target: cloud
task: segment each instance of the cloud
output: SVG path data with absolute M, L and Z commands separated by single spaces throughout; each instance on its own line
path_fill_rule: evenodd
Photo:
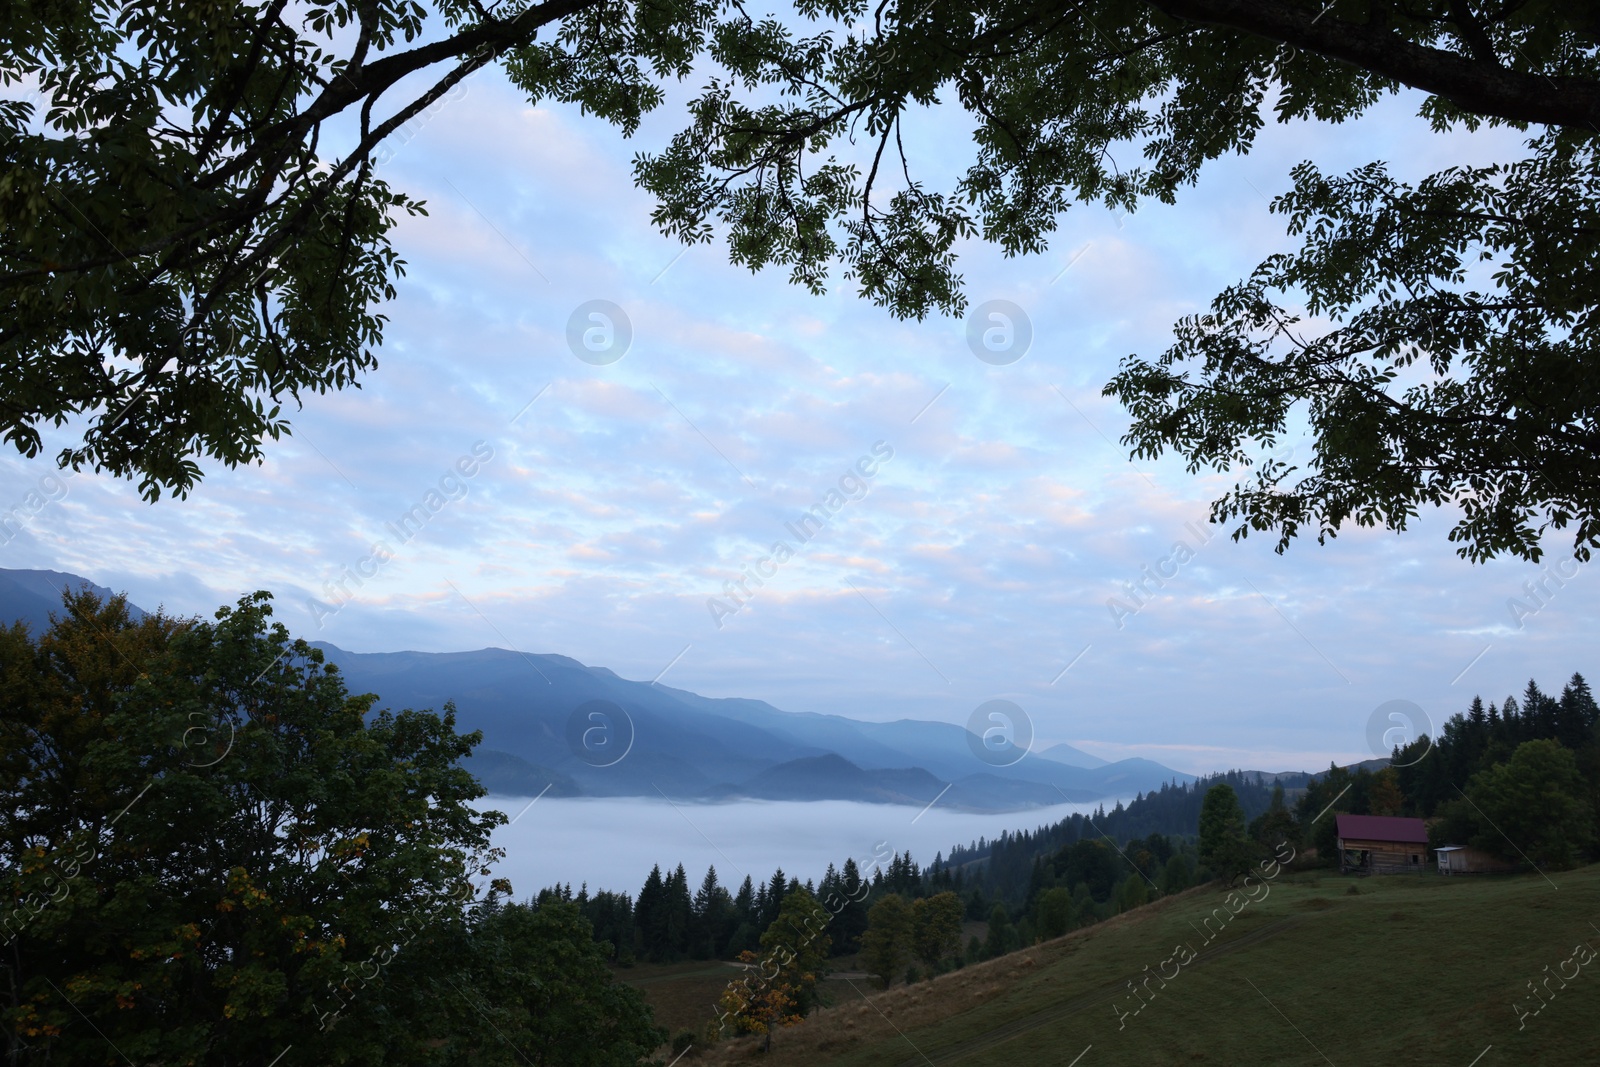
M 1266 204 L 1297 160 L 1314 154 L 1334 168 L 1414 152 L 1432 166 L 1483 156 L 1484 139 L 1419 137 L 1404 99 L 1344 127 L 1269 126 L 1251 158 L 1214 163 L 1182 202 L 1120 219 L 1096 207 L 1070 211 L 1047 254 L 1010 259 L 979 245 L 962 264 L 972 297 L 1019 303 L 1034 325 L 1034 346 L 1018 363 L 998 368 L 974 359 L 960 321 L 899 322 L 842 289 L 814 298 L 771 271 L 756 275 L 727 263 L 721 244 L 684 251 L 653 230 L 628 166 L 635 145 L 566 106 L 530 106 L 487 70 L 386 163 L 386 178 L 429 199 L 429 215 L 401 223 L 397 245 L 409 264 L 377 371 L 357 390 L 309 399 L 260 467 L 209 473 L 190 500 L 146 506 L 129 485 L 84 473 L 5 544 L 6 565 L 70 569 L 179 613 L 203 613 L 259 587 L 277 591 L 279 617 L 299 632 L 358 650 L 471 648 L 491 644 L 560 653 L 646 679 L 674 660 L 673 684 L 709 694 L 759 697 L 791 710 L 964 721 L 978 703 L 1004 692 L 1030 710 L 1044 735 L 1102 753 L 1142 754 L 1185 768 L 1316 766 L 1362 753 L 1367 713 L 1387 698 L 1415 699 L 1440 721 L 1480 690 L 1501 700 L 1532 675 L 1552 687 L 1586 663 L 1594 611 L 1587 570 L 1548 590 L 1537 613 L 1519 620 L 1507 606 L 1542 569 L 1506 561 L 1475 567 L 1458 560 L 1444 538 L 1451 517 L 1427 512 L 1405 536 L 1350 529 L 1322 548 L 1304 540 L 1279 557 L 1261 534 L 1236 542 L 1205 519 L 1230 478 L 1172 460 L 1131 463 L 1120 441 L 1128 416 L 1099 390 L 1127 352 L 1159 353 L 1177 316 L 1193 312 L 1288 240 Z M 620 305 L 633 330 L 625 357 L 604 367 L 580 361 L 567 346 L 568 318 L 593 298 Z M 786 530 L 880 442 L 894 451 L 865 489 L 804 544 Z M 494 456 L 401 544 L 390 531 L 480 441 Z M 794 552 L 719 629 L 708 606 L 783 540 Z M 0 457 L 0 512 L 17 510 L 50 463 Z M 383 540 L 394 555 L 328 617 L 313 608 Z M 1122 621 L 1107 604 L 1143 583 L 1142 606 Z

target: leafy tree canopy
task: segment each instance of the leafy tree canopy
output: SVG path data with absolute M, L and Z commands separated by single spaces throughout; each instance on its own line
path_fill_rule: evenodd
M 826 908 L 805 888 L 795 888 L 784 895 L 778 915 L 761 937 L 761 954 L 746 950 L 738 957 L 745 966 L 745 976 L 728 984 L 719 1001 L 719 1025 L 721 1029 L 764 1035 L 763 1048 L 770 1050 L 774 1028 L 798 1024 L 819 1002 L 817 987 L 825 974 L 831 939 L 825 932 L 831 917 Z
M 874 903 L 869 913 L 869 923 L 861 940 L 862 948 L 860 959 L 863 969 L 879 978 L 887 989 L 903 971 L 912 954 L 913 914 L 904 897 L 890 892 Z
M 431 1064 L 535 1063 L 618 1067 L 639 1063 L 664 1039 L 636 991 L 615 988 L 587 923 L 565 911 L 480 904 L 473 879 L 486 880 L 495 858 L 489 835 L 506 817 L 474 806 L 485 790 L 459 763 L 479 738 L 456 733 L 453 712 L 375 710 L 373 696 L 352 696 L 318 651 L 271 622 L 267 594 L 248 596 L 210 621 L 132 616 L 122 597 L 103 603 L 88 592 L 67 595 L 63 616 L 36 638 L 20 624 L 0 632 L 0 984 L 0 1040 L 11 1063 L 138 1063 Z M 504 1047 L 496 1031 L 525 1051 Z
M 959 951 L 964 907 L 956 893 L 947 891 L 915 900 L 912 904 L 912 947 L 914 955 L 926 967 L 929 974 L 937 973 L 944 960 Z
M 1583 850 L 1593 843 L 1595 834 L 1594 812 L 1587 802 L 1586 785 L 1573 753 L 1551 738 L 1521 742 L 1508 761 L 1477 772 L 1457 800 L 1442 806 L 1443 821 L 1437 832 L 1441 843 L 1469 844 L 1512 862 L 1528 862 L 1559 867 L 1571 866 Z
M 39 88 L 36 100 L 0 104 L 6 151 L 0 177 L 0 426 L 15 448 L 36 455 L 42 427 L 82 418 L 82 440 L 58 458 L 138 478 L 147 495 L 191 489 L 203 454 L 230 464 L 252 461 L 287 427 L 281 404 L 354 383 L 373 366 L 399 262 L 386 237 L 396 215 L 422 206 L 375 175 L 372 154 L 385 137 L 495 59 L 530 98 L 575 102 L 630 134 L 675 78 L 704 79 L 681 134 L 637 159 L 637 180 L 658 198 L 657 225 L 689 243 L 725 236 L 734 263 L 785 268 L 794 282 L 820 292 L 834 271 L 901 317 L 964 311 L 957 242 L 977 236 L 1014 255 L 1042 251 L 1068 206 L 1173 201 L 1210 158 L 1249 150 L 1268 116 L 1343 122 L 1404 87 L 1421 92 L 1420 118 L 1436 129 L 1510 126 L 1528 135 L 1522 157 L 1400 182 L 1380 163 L 1332 176 L 1305 162 L 1274 207 L 1304 241 L 1178 324 L 1173 347 L 1157 357 L 1130 356 L 1108 388 L 1135 416 L 1125 441 L 1140 456 L 1175 451 L 1189 463 L 1246 475 L 1212 512 L 1235 531 L 1328 537 L 1349 523 L 1404 528 L 1424 505 L 1460 506 L 1451 538 L 1465 557 L 1538 556 L 1541 532 L 1571 527 L 1579 555 L 1600 542 L 1596 352 L 1600 20 L 1591 7 L 1549 0 L 1077 0 L 801 0 L 769 16 L 723 0 L 341 1 L 291 10 L 285 0 L 99 4 L 28 0 L 0 18 L 0 80 Z M 905 118 L 937 104 L 960 108 L 971 128 L 973 155 L 956 175 L 912 174 L 903 151 Z M 1304 426 L 1315 444 L 1303 467 L 1251 456 Z M 326 158 L 335 120 L 355 130 L 349 147 Z

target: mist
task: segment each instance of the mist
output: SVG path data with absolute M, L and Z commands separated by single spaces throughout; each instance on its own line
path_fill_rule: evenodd
M 843 801 L 746 801 L 706 804 L 624 798 L 524 798 L 490 796 L 480 806 L 502 810 L 513 823 L 499 828 L 492 840 L 507 853 L 493 873 L 510 879 L 518 900 L 557 883 L 636 894 L 655 863 L 666 873 L 682 862 L 694 886 L 713 864 L 722 883 L 734 890 L 746 874 L 759 883 L 779 868 L 802 881 L 819 879 L 830 863 L 840 868 L 851 857 L 866 874 L 874 864 L 909 849 L 919 866 L 926 866 L 939 854 L 982 837 L 991 839 L 1005 831 L 1032 830 L 1078 813 L 1116 805 L 1114 798 L 1092 804 L 1066 804 L 1020 812 L 989 814 Z

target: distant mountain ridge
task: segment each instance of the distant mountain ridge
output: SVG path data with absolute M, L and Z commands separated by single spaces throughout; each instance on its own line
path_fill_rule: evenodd
M 831 714 L 786 712 L 757 699 L 708 697 L 662 685 L 624 679 L 608 669 L 583 665 L 570 657 L 489 649 L 455 653 L 354 653 L 319 643 L 328 661 L 339 666 L 352 690 L 376 692 L 390 706 L 436 707 L 454 699 L 462 729 L 483 729 L 485 749 L 509 753 L 539 769 L 515 791 L 533 796 L 560 776 L 571 779 L 586 796 L 665 796 L 674 800 L 719 800 L 742 796 L 773 800 L 876 799 L 887 802 L 941 805 L 975 811 L 1007 811 L 1131 796 L 1170 781 L 1185 782 L 1194 777 L 1142 758 L 1109 763 L 1081 754 L 1095 766 L 1073 766 L 1071 746 L 1054 746 L 1047 754 L 1018 752 L 1011 766 L 992 766 L 975 756 L 968 731 L 956 724 L 919 720 L 874 723 Z M 568 732 L 574 712 L 595 700 L 623 708 L 632 726 L 633 744 L 624 758 L 609 766 L 593 766 L 574 753 Z M 778 766 L 829 755 L 840 758 L 777 771 Z M 900 772 L 920 771 L 929 776 L 916 789 Z
M 77 590 L 86 586 L 104 599 L 112 597 L 112 591 L 75 574 L 46 570 L 20 570 L 0 569 L 0 625 L 19 621 L 25 623 L 35 635 L 49 628 L 52 614 L 63 615 L 62 593 L 68 589 Z M 130 611 L 135 619 L 143 618 L 145 612 L 130 603 Z
M 1142 758 L 1108 762 L 1063 744 L 1040 751 L 1000 751 L 996 767 L 973 751 L 976 740 L 961 725 L 932 721 L 865 722 L 834 714 L 786 712 L 758 699 L 709 697 L 657 684 L 623 679 L 612 671 L 557 654 L 528 654 L 497 648 L 445 653 L 414 652 L 353 653 L 324 642 L 312 642 L 342 674 L 350 691 L 376 693 L 382 706 L 442 709 L 446 701 L 456 704 L 458 729 L 483 731 L 483 743 L 466 764 L 496 795 L 662 796 L 672 800 L 857 800 L 999 812 L 1132 796 L 1195 777 Z M 41 630 L 65 585 L 89 585 L 105 597 L 110 591 L 69 573 L 0 571 L 0 621 L 18 617 Z

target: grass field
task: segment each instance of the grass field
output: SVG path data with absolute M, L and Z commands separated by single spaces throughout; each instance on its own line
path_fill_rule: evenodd
M 743 972 L 734 964 L 712 960 L 662 964 L 641 964 L 626 968 L 614 968 L 616 980 L 640 989 L 655 1012 L 655 1021 L 673 1034 L 686 1030 L 701 1033 L 707 1023 L 716 1018 L 716 1006 L 724 989 Z M 822 987 L 823 998 L 830 1002 L 858 998 L 858 990 L 871 989 L 872 983 L 839 976 L 860 974 L 856 956 L 830 959 L 831 974 Z M 963 923 L 962 946 L 971 935 L 982 939 L 986 932 L 986 923 Z
M 1600 957 L 1574 973 L 1573 950 L 1581 941 L 1600 950 L 1600 865 L 1561 874 L 1451 879 L 1433 875 L 1356 879 L 1325 873 L 1281 875 L 1234 915 L 1217 888 L 1203 887 L 1021 952 L 908 987 L 875 992 L 866 981 L 828 983 L 832 1006 L 775 1035 L 772 1053 L 763 1056 L 752 1038 L 691 1051 L 702 1064 L 819 1064 L 943 1067 L 947 1064 L 1070 1067 L 1179 1064 L 1325 1065 L 1420 1064 L 1490 1067 L 1499 1064 L 1600 1065 Z M 1541 1011 L 1519 1018 L 1514 1002 L 1529 1012 L 1539 1004 L 1527 984 L 1547 979 L 1550 995 Z
M 689 961 L 673 964 L 642 964 L 614 970 L 617 980 L 639 989 L 654 1011 L 656 1023 L 675 1034 L 683 1030 L 701 1031 L 707 1021 L 714 1017 L 714 1006 L 726 985 L 742 972 L 729 962 L 713 961 Z

